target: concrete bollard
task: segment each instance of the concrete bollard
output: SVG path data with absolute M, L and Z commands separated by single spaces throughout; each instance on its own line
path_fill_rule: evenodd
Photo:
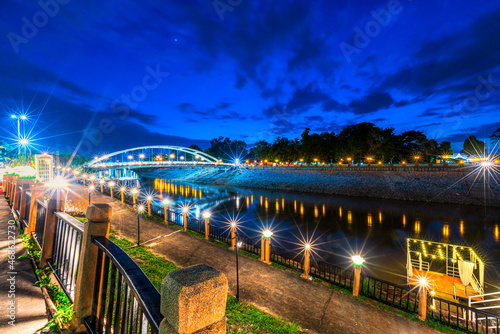
M 219 334 L 226 333 L 225 311 L 228 288 L 228 281 L 224 274 L 215 269 L 203 264 L 193 266 L 177 270 L 169 273 L 162 283 L 161 294 L 161 312 L 164 317 L 160 325 L 159 334 L 192 334 L 196 333 L 201 334 Z
M 426 320 L 427 310 L 427 287 L 424 285 L 420 285 L 418 294 L 419 300 L 418 312 L 419 318 L 422 322 Z
M 108 237 L 109 233 L 112 210 L 108 204 L 101 203 L 88 206 L 86 213 L 87 220 L 84 226 L 84 230 L 81 242 L 81 247 L 80 251 L 78 269 L 75 287 L 74 304 L 73 308 L 74 312 L 71 326 L 74 332 L 78 332 L 79 330 L 83 330 L 83 318 L 89 316 L 91 312 L 93 297 L 92 293 L 88 292 L 89 287 L 93 287 L 98 267 L 104 265 L 101 263 L 97 263 L 98 249 L 92 242 L 92 238 L 96 236 L 101 236 Z

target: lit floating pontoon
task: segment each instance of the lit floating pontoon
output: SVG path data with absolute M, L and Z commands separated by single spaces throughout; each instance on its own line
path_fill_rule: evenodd
M 474 250 L 470 247 L 445 243 L 429 241 L 421 239 L 407 238 L 407 276 L 408 284 L 414 285 L 418 285 L 417 281 L 419 277 L 427 277 L 436 292 L 444 297 L 463 298 L 468 298 L 472 296 L 484 294 L 484 262 L 479 258 Z

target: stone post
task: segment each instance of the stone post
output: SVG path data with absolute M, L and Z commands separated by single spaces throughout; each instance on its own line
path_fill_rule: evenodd
M 90 315 L 92 306 L 93 294 L 89 292 L 95 286 L 95 282 L 96 271 L 102 267 L 103 263 L 97 263 L 98 249 L 92 242 L 92 237 L 99 236 L 109 237 L 110 222 L 112 211 L 111 207 L 107 204 L 103 203 L 89 205 L 86 212 L 87 221 L 84 225 L 84 230 L 81 245 L 77 275 L 75 287 L 74 305 L 73 307 L 74 313 L 71 326 L 75 333 L 83 329 L 83 318 Z
M 361 266 L 355 265 L 354 266 L 354 272 L 353 291 L 353 296 L 356 297 L 359 295 L 360 282 L 361 272 Z
M 26 206 L 27 196 L 26 192 L 30 190 L 30 186 L 32 185 L 33 181 L 32 179 L 26 179 L 28 180 L 23 180 L 21 198 L 19 212 L 19 221 L 22 222 L 26 215 Z M 28 216 L 29 218 L 29 214 L 28 212 Z
M 160 325 L 159 334 L 221 334 L 226 333 L 225 311 L 228 288 L 227 278 L 220 271 L 203 264 L 193 266 L 177 270 L 169 273 L 162 283 L 161 294 L 161 312 L 164 317 Z
M 41 183 L 35 183 L 32 192 L 29 217 L 28 227 L 26 231 L 26 234 L 31 235 L 34 231 L 36 226 L 37 208 L 38 207 L 37 203 L 37 199 L 41 199 L 43 195 L 44 191 L 44 185 Z
M 427 287 L 424 285 L 420 285 L 418 295 L 419 300 L 418 305 L 418 314 L 419 318 L 422 322 L 426 320 L 427 306 Z

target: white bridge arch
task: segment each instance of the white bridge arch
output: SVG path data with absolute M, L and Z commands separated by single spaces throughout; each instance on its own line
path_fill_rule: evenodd
M 170 153 L 168 153 L 169 158 L 173 151 L 180 152 L 184 152 L 185 156 L 178 156 L 180 155 L 175 153 L 176 161 L 165 160 L 165 162 L 179 162 L 179 158 L 184 158 L 182 162 L 187 162 L 187 158 L 186 154 L 192 155 L 195 162 L 212 164 L 221 162 L 220 160 L 210 155 L 198 150 L 179 146 L 165 145 L 156 145 L 154 146 L 147 146 L 132 148 L 111 153 L 95 158 L 86 164 L 87 167 L 101 167 L 110 165 L 114 165 L 115 157 L 119 158 L 118 159 L 117 163 L 121 165 L 126 164 L 137 164 L 135 161 L 137 160 L 142 163 L 146 164 L 150 161 L 155 161 L 153 160 L 142 160 L 145 159 L 150 159 L 155 156 L 159 156 L 163 158 L 165 150 Z M 112 162 L 107 162 L 110 158 Z

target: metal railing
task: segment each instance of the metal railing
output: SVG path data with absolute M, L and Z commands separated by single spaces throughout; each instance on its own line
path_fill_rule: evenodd
M 90 333 L 158 333 L 160 323 L 163 317 L 160 312 L 161 298 L 160 294 L 138 266 L 124 251 L 111 241 L 103 237 L 95 237 L 92 242 L 99 248 L 97 263 L 104 263 L 96 272 L 95 282 L 100 282 L 100 286 L 96 283 L 93 290 L 93 303 L 91 313 L 83 322 Z
M 34 237 L 40 248 L 42 247 L 43 237 L 45 225 L 45 221 L 47 209 L 47 205 L 39 199 L 37 199 L 36 203 L 37 207 L 37 211 L 35 224 L 35 228 L 33 234 Z
M 31 192 L 27 191 L 26 194 L 25 213 L 24 211 L 23 221 L 21 222 L 23 227 L 25 228 L 29 227 L 28 226 L 30 214 L 31 202 L 31 196 L 32 196 Z
M 437 297 L 432 297 L 430 301 L 431 307 L 427 309 L 431 319 L 438 321 L 446 325 L 466 333 L 483 334 L 493 333 L 498 334 L 500 333 L 500 317 L 491 313 Z
M 78 269 L 79 257 L 84 224 L 65 213 L 61 212 L 56 212 L 56 218 L 52 257 L 48 262 L 62 288 L 70 300 L 74 302 L 74 294 L 77 270 Z

